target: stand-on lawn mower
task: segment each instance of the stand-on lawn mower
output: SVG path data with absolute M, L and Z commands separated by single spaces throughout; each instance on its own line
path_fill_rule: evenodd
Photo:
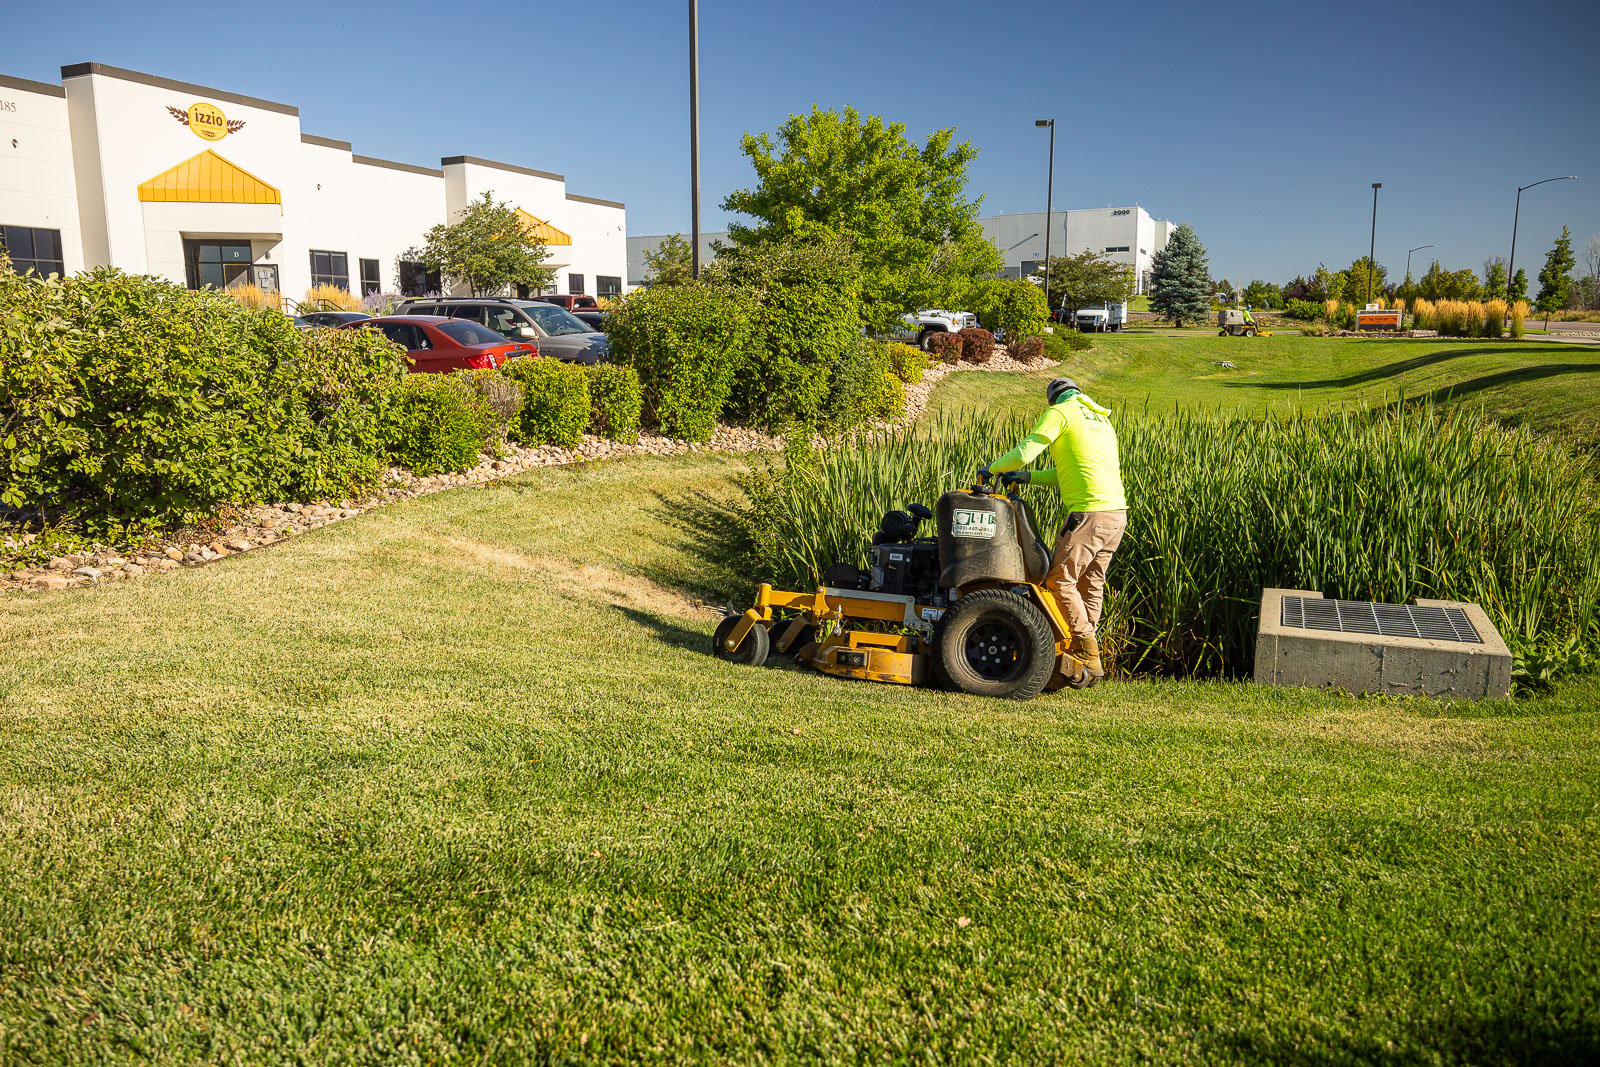
M 983 482 L 944 494 L 937 502 L 936 538 L 917 538 L 918 529 L 936 513 L 920 503 L 885 515 L 874 537 L 870 571 L 846 563 L 829 566 L 815 592 L 788 592 L 761 584 L 755 605 L 743 614 L 724 617 L 713 637 L 714 654 L 730 662 L 761 665 L 773 649 L 826 673 L 865 680 L 915 685 L 932 684 L 984 696 L 1031 699 L 1043 690 L 1093 684 L 1082 663 L 1066 653 L 1072 640 L 1056 596 L 1042 585 L 1051 560 L 1031 508 L 1016 492 L 1001 493 Z

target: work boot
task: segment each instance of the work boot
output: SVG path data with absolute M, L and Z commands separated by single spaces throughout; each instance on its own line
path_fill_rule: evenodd
M 1104 678 L 1105 673 L 1096 638 L 1092 635 L 1074 635 L 1067 655 L 1082 663 L 1090 686 L 1094 685 Z

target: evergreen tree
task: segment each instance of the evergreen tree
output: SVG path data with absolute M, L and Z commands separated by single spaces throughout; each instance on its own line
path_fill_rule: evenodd
M 1513 302 L 1526 299 L 1528 287 L 1528 279 L 1524 269 L 1519 268 L 1509 286 L 1508 293 L 1508 299 Z
M 1546 263 L 1539 275 L 1541 286 L 1535 305 L 1539 311 L 1549 312 L 1563 309 L 1567 304 L 1572 284 L 1571 272 L 1576 262 L 1568 229 L 1565 225 L 1555 245 L 1547 255 Z
M 1175 230 L 1165 248 L 1157 252 L 1152 261 L 1150 307 L 1180 328 L 1186 322 L 1203 322 L 1208 315 L 1213 288 L 1208 269 L 1205 250 L 1190 224 L 1184 223 Z

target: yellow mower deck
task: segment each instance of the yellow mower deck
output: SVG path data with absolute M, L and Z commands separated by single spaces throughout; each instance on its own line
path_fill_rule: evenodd
M 755 626 L 766 627 L 773 650 L 794 654 L 797 660 L 822 672 L 843 677 L 898 684 L 921 685 L 930 682 L 935 651 L 930 637 L 945 608 L 915 603 L 913 597 L 823 586 L 812 592 L 778 591 L 765 583 L 760 586 L 755 603 L 722 640 L 729 654 L 737 650 Z M 1044 611 L 1056 639 L 1056 668 L 1047 690 L 1078 684 L 1084 676 L 1082 663 L 1068 655 L 1071 635 L 1054 594 L 1032 583 L 1003 584 L 993 583 L 962 589 L 963 594 L 982 588 L 1000 588 L 1023 592 Z M 863 624 L 881 626 L 898 632 L 861 629 Z M 778 612 L 794 612 L 790 617 L 779 617 Z

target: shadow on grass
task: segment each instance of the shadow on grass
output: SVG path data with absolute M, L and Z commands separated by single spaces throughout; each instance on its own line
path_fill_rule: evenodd
M 1582 1022 L 1564 1025 L 1531 1012 L 1496 1017 L 1443 1020 L 1406 1040 L 1401 1034 L 1389 1041 L 1374 1037 L 1327 1036 L 1324 1042 L 1308 1041 L 1301 1035 L 1280 1040 L 1249 1033 L 1235 1033 L 1219 1039 L 1221 1058 L 1277 1064 L 1327 1065 L 1356 1063 L 1377 1064 L 1487 1063 L 1592 1064 L 1600 1061 L 1600 1031 Z
M 1556 363 L 1532 365 L 1481 376 L 1438 388 L 1418 399 L 1426 403 L 1439 404 L 1484 390 L 1569 374 L 1591 374 L 1600 373 L 1600 360 L 1588 363 Z
M 620 605 L 611 608 L 629 621 L 653 634 L 656 640 L 667 645 L 698 653 L 711 654 L 711 640 L 704 631 L 695 629 L 680 621 L 635 608 Z
M 677 495 L 656 494 L 656 506 L 648 512 L 676 537 L 675 546 L 704 566 L 700 580 L 686 580 L 684 573 L 646 568 L 641 572 L 655 581 L 705 597 L 734 601 L 748 599 L 754 592 L 755 583 L 749 572 L 750 548 L 737 501 L 719 498 L 707 492 L 692 489 Z
M 1506 354 L 1504 348 L 1471 348 L 1454 351 L 1440 351 L 1399 361 L 1341 378 L 1299 381 L 1273 382 L 1227 382 L 1228 387 L 1270 390 L 1290 390 L 1347 388 L 1385 380 L 1451 360 L 1477 355 Z

